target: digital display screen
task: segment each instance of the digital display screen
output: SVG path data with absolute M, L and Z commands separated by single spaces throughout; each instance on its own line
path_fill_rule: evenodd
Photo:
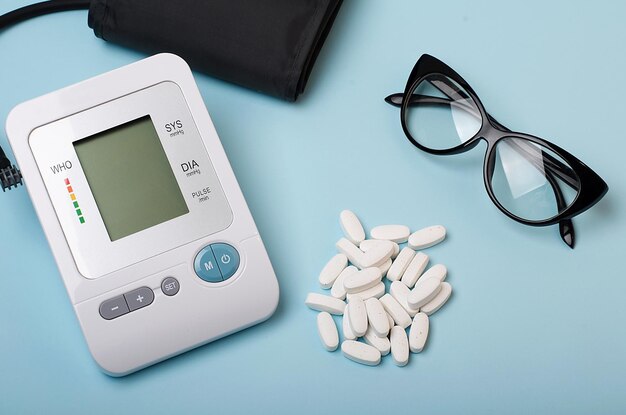
M 117 240 L 188 213 L 190 213 L 150 116 L 146 116 L 75 142 L 74 147 L 111 241 Z

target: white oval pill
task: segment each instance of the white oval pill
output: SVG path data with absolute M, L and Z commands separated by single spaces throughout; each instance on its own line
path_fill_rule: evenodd
M 435 245 L 439 243 L 444 240 L 446 235 L 446 228 L 440 225 L 435 226 L 431 226 L 417 231 L 410 235 L 408 239 L 408 246 L 415 250 L 424 249 Z
M 409 327 L 412 321 L 411 318 L 401 305 L 389 294 L 386 294 L 379 299 L 388 314 L 393 318 L 395 323 L 399 326 L 404 328 Z
M 317 322 L 318 332 L 324 346 L 328 351 L 333 351 L 337 349 L 339 342 L 339 338 L 337 329 L 334 321 L 331 315 L 327 312 L 320 312 L 317 317 Z
M 367 268 L 347 276 L 344 280 L 344 287 L 347 293 L 355 293 L 375 286 L 381 282 L 382 274 L 379 268 L 374 267 L 372 268 Z
M 364 301 L 368 299 L 373 297 L 378 298 L 382 297 L 385 293 L 385 283 L 381 282 L 375 286 L 365 290 L 354 293 L 348 293 L 346 297 L 349 302 L 353 297 L 357 296 L 363 299 Z
M 410 234 L 410 228 L 404 225 L 380 225 L 382 226 L 377 226 L 370 230 L 370 234 L 373 239 L 384 240 L 388 240 L 397 243 L 402 243 L 406 242 Z
M 436 264 L 427 270 L 420 276 L 418 280 L 421 279 L 433 278 L 437 279 L 441 282 L 444 281 L 447 275 L 447 267 L 441 264 Z
M 395 249 L 394 247 L 394 243 L 389 241 L 380 241 L 381 243 L 368 250 L 369 251 L 363 253 L 362 260 L 361 268 L 378 267 L 382 265 L 389 259 L 390 259 Z
M 391 256 L 391 258 L 392 260 L 396 258 L 398 255 L 400 251 L 400 248 L 398 244 L 396 242 L 394 245 L 394 251 Z
M 339 299 L 333 297 L 320 294 L 316 293 L 309 293 L 306 298 L 305 303 L 309 308 L 319 311 L 325 311 L 331 313 L 331 314 L 342 315 L 345 308 L 346 303 Z
M 362 251 L 355 245 L 346 238 L 342 238 L 336 243 L 336 247 L 339 252 L 345 254 L 350 262 L 357 267 L 362 269 L 367 267 L 363 267 L 363 261 L 365 253 Z
M 342 271 L 346 268 L 348 260 L 345 254 L 339 253 L 332 257 L 324 267 L 319 275 L 319 282 L 322 288 L 327 289 L 331 288 L 334 282 Z
M 382 277 L 384 278 L 388 272 L 393 262 L 391 258 L 387 260 L 382 266 L 378 267 L 380 269 Z
M 366 252 L 371 249 L 375 246 L 379 245 L 382 243 L 384 244 L 392 241 L 388 241 L 373 239 L 368 239 L 370 240 L 366 240 L 362 241 L 359 245 L 359 248 L 364 252 Z M 393 252 L 391 257 L 392 259 L 396 257 L 400 251 L 400 248 L 398 244 L 394 242 L 392 242 L 394 248 L 394 252 Z
M 369 298 L 365 303 L 369 325 L 378 337 L 385 337 L 388 335 L 390 328 L 389 323 L 387 318 L 387 314 L 381 302 L 376 298 Z
M 452 288 L 450 284 L 446 282 L 442 282 L 440 291 L 431 301 L 420 308 L 420 312 L 422 312 L 430 316 L 444 305 L 450 297 L 452 292 Z
M 353 243 L 357 245 L 365 239 L 365 233 L 362 225 L 360 221 L 356 215 L 352 211 L 348 210 L 343 210 L 340 214 L 340 224 L 343 231 L 347 239 Z
M 349 308 L 347 304 L 346 306 L 342 321 L 342 327 L 344 338 L 347 340 L 355 340 L 357 337 L 352 330 L 350 326 L 349 319 Z
M 415 255 L 415 251 L 408 247 L 404 247 L 400 252 L 397 257 L 393 262 L 391 266 L 386 275 L 387 279 L 391 281 L 396 281 L 400 279 L 403 275 L 409 264 Z
M 374 347 L 380 351 L 382 356 L 389 354 L 390 350 L 390 343 L 389 339 L 385 336 L 386 337 L 381 337 L 377 336 L 373 330 L 370 326 L 364 336 L 364 341 Z
M 412 288 L 420 277 L 422 273 L 426 267 L 429 261 L 429 256 L 421 252 L 418 252 L 413 258 L 407 267 L 403 275 L 402 276 L 401 280 L 407 287 Z
M 420 310 L 414 308 L 409 305 L 407 300 L 411 291 L 408 287 L 399 281 L 395 281 L 390 284 L 389 293 L 396 299 L 409 315 L 410 317 L 414 317 Z
M 435 278 L 430 278 L 426 279 L 420 279 L 416 284 L 413 290 L 412 290 L 407 298 L 408 305 L 413 308 L 419 308 L 431 301 L 438 293 L 441 289 L 441 282 Z
M 361 242 L 358 246 L 361 251 L 366 252 L 376 246 L 380 244 L 381 240 L 370 239 L 366 239 Z
M 409 343 L 410 351 L 414 353 L 418 353 L 422 351 L 426 342 L 428 336 L 429 328 L 429 319 L 427 314 L 421 312 L 416 314 L 411 325 L 409 333 Z
M 409 357 L 409 347 L 407 335 L 405 329 L 399 326 L 394 326 L 391 330 L 390 338 L 391 348 L 391 353 L 395 364 L 399 366 L 404 366 L 408 363 Z
M 358 271 L 356 267 L 352 266 L 348 266 L 341 272 L 333 284 L 331 288 L 331 296 L 342 300 L 346 298 L 346 292 L 345 288 L 343 284 L 346 277 L 349 275 Z
M 394 320 L 389 313 L 387 313 L 387 317 L 389 321 L 389 326 L 390 328 L 394 326 L 395 325 L 395 321 Z
M 367 344 L 352 340 L 346 340 L 341 344 L 341 349 L 344 356 L 358 363 L 374 366 L 379 364 L 381 360 L 381 354 L 379 350 L 372 346 Z
M 354 297 L 348 302 L 349 312 L 350 326 L 355 336 L 360 337 L 364 335 L 367 330 L 368 324 L 368 318 L 366 309 L 364 301 L 359 297 Z

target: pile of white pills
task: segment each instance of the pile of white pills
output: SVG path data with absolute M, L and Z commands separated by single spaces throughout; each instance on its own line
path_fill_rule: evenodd
M 329 351 L 335 351 L 339 345 L 339 332 L 331 314 L 343 316 L 342 326 L 343 340 L 341 347 L 344 356 L 356 362 L 368 365 L 379 365 L 381 357 L 390 353 L 396 365 L 403 366 L 408 363 L 410 352 L 418 353 L 423 350 L 429 331 L 429 316 L 442 307 L 451 295 L 452 286 L 444 281 L 448 272 L 444 265 L 437 264 L 426 270 L 429 260 L 428 255 L 418 251 L 432 246 L 444 240 L 447 232 L 443 226 L 432 226 L 411 233 L 409 227 L 401 225 L 384 225 L 373 228 L 370 233 L 371 239 L 365 239 L 365 232 L 361 223 L 353 212 L 345 210 L 340 213 L 340 221 L 345 237 L 336 242 L 337 253 L 324 267 L 319 276 L 319 282 L 322 288 L 330 291 L 330 295 L 309 293 L 304 304 L 320 312 L 317 317 L 318 332 L 324 347 Z M 387 287 L 384 281 L 385 276 L 390 283 Z M 399 248 L 405 242 L 407 246 Z

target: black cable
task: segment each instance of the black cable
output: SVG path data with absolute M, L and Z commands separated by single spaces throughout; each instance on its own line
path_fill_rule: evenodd
M 49 0 L 26 6 L 15 10 L 0 16 L 0 32 L 14 25 L 33 18 L 53 13 L 74 10 L 89 9 L 91 0 Z M 0 185 L 3 191 L 16 187 L 22 183 L 22 176 L 20 171 L 6 156 L 0 145 Z
M 91 1 L 89 0 L 49 0 L 26 6 L 15 10 L 0 16 L 0 31 L 21 22 L 37 17 L 57 12 L 76 10 L 87 9 L 89 8 Z

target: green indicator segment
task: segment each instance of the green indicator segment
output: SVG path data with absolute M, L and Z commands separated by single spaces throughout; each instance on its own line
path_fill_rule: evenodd
M 77 201 L 74 201 L 73 204 L 74 208 L 77 208 L 75 209 L 79 208 L 79 205 Z
M 85 221 L 84 217 L 80 216 L 79 219 L 80 223 L 83 224 L 85 223 Z
M 77 209 L 76 212 L 78 216 L 82 216 L 82 211 L 79 209 Z

